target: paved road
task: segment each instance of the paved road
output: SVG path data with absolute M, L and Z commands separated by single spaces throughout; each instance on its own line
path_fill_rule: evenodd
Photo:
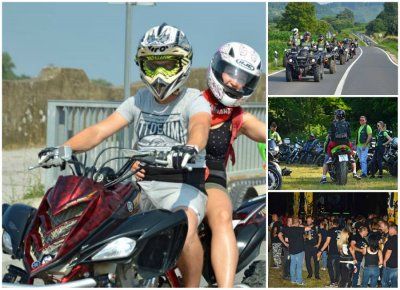
M 311 77 L 302 81 L 297 81 L 290 83 L 286 82 L 285 75 L 285 71 L 268 76 L 268 86 L 267 91 L 270 96 L 279 95 L 291 95 L 295 96 L 302 95 L 397 95 L 398 91 L 398 66 L 392 63 L 384 51 L 375 47 L 361 47 L 357 49 L 357 55 L 351 60 L 344 65 L 340 65 L 338 61 L 336 66 L 337 70 L 336 74 L 329 74 L 327 68 L 325 71 L 324 79 L 318 83 L 313 81 Z M 341 82 L 342 78 L 346 72 L 354 62 L 346 78 Z

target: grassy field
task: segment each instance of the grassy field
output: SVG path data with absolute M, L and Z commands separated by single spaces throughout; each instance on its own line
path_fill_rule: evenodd
M 348 183 L 344 186 L 337 185 L 329 181 L 327 184 L 320 184 L 319 182 L 322 175 L 322 168 L 314 165 L 304 165 L 292 164 L 288 165 L 281 163 L 281 168 L 287 167 L 292 170 L 291 176 L 284 176 L 283 181 L 282 190 L 307 190 L 305 189 L 314 190 L 362 190 L 366 189 L 371 190 L 384 190 L 397 189 L 397 177 L 391 176 L 388 172 L 384 170 L 382 179 L 365 179 L 357 180 L 353 179 L 351 174 L 348 175 Z
M 303 275 L 305 286 L 300 286 L 296 284 L 292 284 L 291 281 L 285 280 L 282 277 L 282 269 L 275 269 L 269 268 L 268 277 L 268 287 L 289 288 L 323 288 L 330 283 L 328 271 L 321 271 L 320 269 L 320 274 L 321 280 L 316 280 L 315 278 L 307 279 L 307 271 L 303 269 Z

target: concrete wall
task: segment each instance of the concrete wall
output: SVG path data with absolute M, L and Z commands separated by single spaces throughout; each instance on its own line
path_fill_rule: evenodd
M 2 104 L 2 133 L 3 149 L 8 149 L 21 148 L 35 146 L 45 146 L 46 142 L 46 124 L 47 100 L 98 100 L 123 101 L 123 87 L 107 87 L 98 85 L 91 82 L 83 70 L 66 68 L 56 68 L 52 67 L 43 69 L 38 77 L 30 80 L 8 81 L 3 81 Z M 198 88 L 202 90 L 206 87 L 206 69 L 193 69 L 186 86 Z M 255 94 L 249 101 L 265 103 L 266 98 L 265 75 L 264 75 Z M 138 89 L 143 86 L 140 82 L 131 85 L 131 95 L 135 94 Z

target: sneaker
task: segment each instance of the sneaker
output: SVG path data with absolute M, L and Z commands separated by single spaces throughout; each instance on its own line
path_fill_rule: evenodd
M 312 275 L 308 275 L 307 278 L 307 279 L 311 279 L 312 277 Z
M 333 162 L 333 161 L 332 157 L 329 157 L 326 163 L 327 164 L 329 164 Z
M 323 184 L 327 183 L 327 178 L 326 177 L 322 177 L 320 181 L 321 184 Z
M 367 175 L 363 173 L 363 175 L 362 173 L 360 177 L 363 178 L 367 178 L 368 176 Z
M 295 284 L 302 286 L 306 284 L 303 282 L 299 282 Z
M 359 180 L 362 178 L 356 174 L 358 173 L 353 173 L 353 178 Z
M 329 288 L 336 287 L 337 287 L 335 283 L 331 283 L 325 286 L 326 287 L 331 287 Z

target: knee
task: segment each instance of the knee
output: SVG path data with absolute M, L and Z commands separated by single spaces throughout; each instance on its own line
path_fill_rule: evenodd
M 232 213 L 226 210 L 221 210 L 214 214 L 209 216 L 208 219 L 209 224 L 212 230 L 218 230 L 226 228 L 232 229 Z

